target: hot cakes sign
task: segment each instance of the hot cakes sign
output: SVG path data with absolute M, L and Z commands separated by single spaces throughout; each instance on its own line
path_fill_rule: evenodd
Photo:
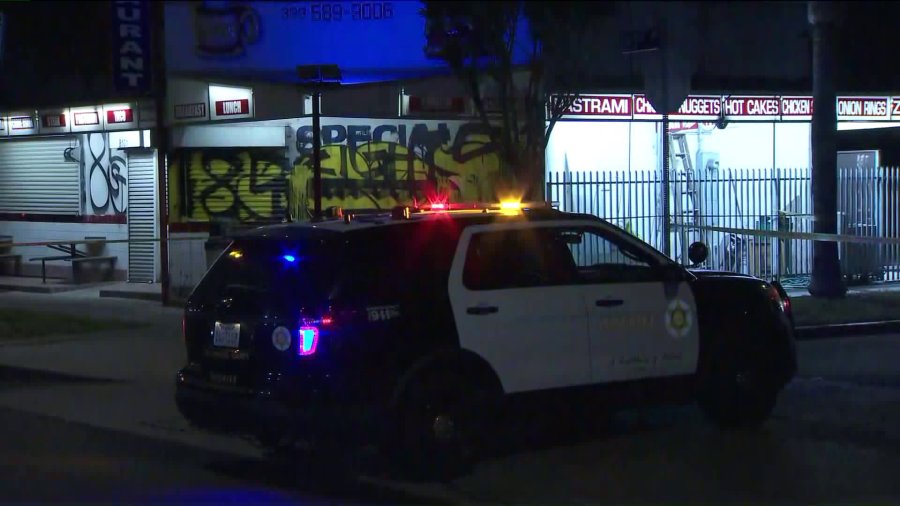
M 811 121 L 814 109 L 813 98 L 809 96 L 740 96 L 690 95 L 677 110 L 668 114 L 669 119 L 676 121 L 712 121 L 723 118 L 729 121 Z M 650 120 L 662 120 L 662 114 L 656 111 L 645 96 L 640 94 L 620 95 L 580 95 L 563 115 L 563 119 Z M 847 97 L 837 97 L 837 121 L 900 121 L 900 97 Z

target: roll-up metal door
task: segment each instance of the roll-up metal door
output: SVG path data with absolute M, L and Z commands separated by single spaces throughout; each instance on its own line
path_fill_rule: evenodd
M 78 215 L 81 210 L 81 171 L 79 143 L 74 136 L 34 139 L 20 139 L 0 141 L 0 212 L 69 215 Z
M 156 238 L 158 230 L 156 150 L 136 150 L 128 152 L 128 202 L 127 217 L 129 242 L 128 247 L 128 282 L 156 282 L 158 278 L 158 263 L 159 242 L 132 242 L 135 240 Z
M 196 220 L 207 220 L 227 218 L 245 222 L 279 220 L 283 217 L 286 204 L 285 148 L 239 148 L 210 148 L 194 150 L 179 150 L 179 158 L 183 159 L 187 191 L 186 216 Z

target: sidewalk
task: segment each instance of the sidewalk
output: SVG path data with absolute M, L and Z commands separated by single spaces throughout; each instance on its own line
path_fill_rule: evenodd
M 854 286 L 848 287 L 848 295 L 864 293 L 879 292 L 900 292 L 900 282 L 882 282 L 877 284 Z M 804 288 L 784 288 L 790 298 L 803 297 L 807 297 L 811 296 L 807 288 L 803 287 Z
M 57 313 L 140 322 L 145 325 L 124 331 L 105 331 L 88 336 L 68 337 L 54 341 L 0 344 L 0 367 L 38 370 L 75 376 L 114 381 L 78 382 L 61 380 L 19 384 L 14 387 L 0 385 L 0 405 L 23 411 L 54 416 L 70 421 L 162 439 L 248 457 L 259 457 L 260 451 L 248 442 L 240 439 L 203 433 L 195 430 L 186 423 L 174 404 L 174 373 L 184 364 L 185 356 L 181 334 L 181 310 L 145 300 L 100 298 L 96 290 L 39 294 L 16 292 L 0 293 L 0 306 L 51 311 Z
M 797 332 L 797 339 L 802 340 L 841 337 L 846 336 L 880 334 L 900 332 L 900 308 L 898 308 L 896 320 L 883 320 L 852 323 L 837 323 L 818 325 L 798 325 Z M 877 284 L 848 287 L 847 296 L 866 294 L 895 293 L 900 294 L 900 282 L 883 282 Z M 811 297 L 806 287 L 802 288 L 790 288 L 786 289 L 789 297 L 794 300 Z

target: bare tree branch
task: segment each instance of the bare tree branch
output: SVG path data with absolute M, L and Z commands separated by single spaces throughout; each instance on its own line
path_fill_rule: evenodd
M 435 29 L 444 31 L 436 34 L 445 46 L 439 52 L 429 46 L 430 54 L 439 54 L 454 70 L 469 91 L 481 123 L 487 127 L 501 154 L 505 167 L 512 167 L 527 179 L 542 173 L 543 155 L 555 125 L 579 96 L 575 83 L 580 83 L 594 62 L 589 51 L 583 51 L 594 18 L 609 14 L 609 7 L 596 7 L 596 3 L 560 1 L 554 3 L 542 2 L 502 1 L 492 2 L 426 1 L 423 13 Z M 490 82 L 496 86 L 492 93 L 499 106 L 500 129 L 495 128 L 486 109 L 482 82 Z M 516 82 L 517 74 L 523 70 L 529 73 L 521 97 Z M 528 21 L 528 33 L 519 30 L 521 20 Z

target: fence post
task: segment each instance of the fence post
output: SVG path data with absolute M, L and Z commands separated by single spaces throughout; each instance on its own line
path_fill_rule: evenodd
M 774 223 L 773 231 L 781 231 L 781 195 L 780 172 L 778 168 L 773 166 L 773 185 L 775 193 L 775 206 L 773 219 Z M 775 262 L 774 276 L 777 281 L 781 281 L 782 271 L 782 243 L 785 239 L 776 238 L 774 246 Z
M 552 207 L 553 197 L 551 193 L 553 174 L 552 172 L 547 172 L 547 180 L 545 184 L 545 194 L 546 202 L 549 207 Z
M 669 122 L 668 114 L 664 113 L 662 117 L 663 164 L 662 187 L 662 200 L 663 240 L 663 250 L 664 254 L 670 257 L 672 256 L 671 243 L 671 230 L 669 202 L 670 168 Z

